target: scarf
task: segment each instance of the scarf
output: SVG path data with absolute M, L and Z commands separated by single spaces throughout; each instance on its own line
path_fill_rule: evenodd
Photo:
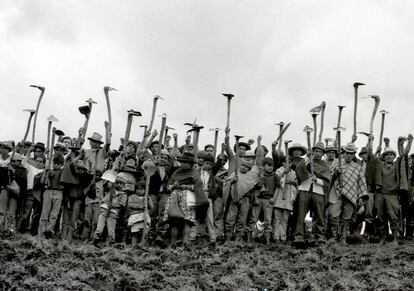
M 253 189 L 255 185 L 259 182 L 259 172 L 256 165 L 251 170 L 245 173 L 238 172 L 238 179 L 236 183 L 237 187 L 237 191 L 231 190 L 233 189 L 231 181 L 225 181 L 223 187 L 223 196 L 227 198 L 230 193 L 234 202 L 240 201 L 247 193 Z M 236 173 L 231 173 L 227 180 L 233 179 Z

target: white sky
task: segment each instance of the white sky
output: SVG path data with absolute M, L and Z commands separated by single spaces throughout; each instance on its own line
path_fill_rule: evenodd
M 414 118 L 410 111 L 414 94 L 414 60 L 412 52 L 414 45 L 414 19 L 411 14 L 414 4 L 410 1 L 258 1 L 229 0 L 217 1 L 172 0 L 164 1 L 79 1 L 34 1 L 0 0 L 0 93 L 1 139 L 21 140 L 25 131 L 27 115 L 22 109 L 35 108 L 39 91 L 29 87 L 30 83 L 47 87 L 38 118 L 37 139 L 46 142 L 47 118 L 52 113 L 61 121 L 57 126 L 74 137 L 85 120 L 77 110 L 89 96 L 99 102 L 93 109 L 88 136 L 94 131 L 103 132 L 103 123 L 107 118 L 103 86 L 107 85 L 117 88 L 119 92 L 111 93 L 113 116 L 113 143 L 116 147 L 125 131 L 127 110 L 134 109 L 142 112 L 143 118 L 137 118 L 130 138 L 139 139 L 143 136 L 139 125 L 149 123 L 153 95 L 158 94 L 166 99 L 159 102 L 158 113 L 168 113 L 168 125 L 178 130 L 180 143 L 184 141 L 186 127 L 182 125 L 195 119 L 206 128 L 201 132 L 201 145 L 213 142 L 213 133 L 207 130 L 213 127 L 224 128 L 226 119 L 226 100 L 220 93 L 229 92 L 234 94 L 231 121 L 232 133 L 252 138 L 261 133 L 267 146 L 276 138 L 277 127 L 272 124 L 282 121 L 292 123 L 285 137 L 305 144 L 304 126 L 312 123 L 309 110 L 323 101 L 327 102 L 325 136 L 334 137 L 338 104 L 345 105 L 343 124 L 348 129 L 344 140 L 349 140 L 352 130 L 353 82 L 358 81 L 368 84 L 360 89 L 360 96 L 377 93 L 381 98 L 380 108 L 390 111 L 386 122 L 385 135 L 391 137 L 393 148 L 398 135 L 406 135 L 411 131 Z M 373 103 L 372 99 L 361 99 L 358 116 L 359 130 L 368 131 Z M 380 116 L 378 112 L 374 133 L 379 136 Z M 158 116 L 154 127 L 159 129 L 161 120 Z M 366 142 L 366 137 L 360 137 L 358 145 Z

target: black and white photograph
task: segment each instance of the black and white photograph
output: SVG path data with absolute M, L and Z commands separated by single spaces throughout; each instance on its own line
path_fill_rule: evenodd
M 295 290 L 414 290 L 414 113 L 414 2 L 406 0 L 206 0 L 0 0 L 0 290 L 244 290 L 248 291 Z

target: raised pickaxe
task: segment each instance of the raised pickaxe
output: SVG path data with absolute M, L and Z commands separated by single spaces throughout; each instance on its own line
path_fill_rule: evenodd
M 200 130 L 205 127 L 200 125 L 194 124 L 190 130 L 186 132 L 188 133 L 193 131 L 194 133 L 193 137 L 194 153 L 196 155 L 198 151 L 198 146 Z
M 40 90 L 41 91 L 38 100 L 35 113 L 33 124 L 32 139 L 32 143 L 34 143 L 35 139 L 35 134 L 37 121 L 37 117 L 40 105 L 41 102 L 45 91 L 45 87 L 40 86 L 36 85 L 30 85 L 30 87 L 36 88 Z
M 283 121 L 281 122 L 274 124 L 279 126 L 279 132 L 280 140 L 284 139 L 283 138 L 283 135 L 282 134 L 283 128 L 285 124 Z M 279 142 L 278 145 L 278 149 L 280 153 L 281 150 L 281 144 L 283 143 Z
M 89 98 L 89 99 L 85 101 L 89 104 L 88 105 L 79 107 L 79 109 L 80 113 L 84 115 L 86 119 L 84 125 L 79 131 L 78 139 L 76 140 L 76 144 L 75 146 L 76 148 L 80 148 L 81 144 L 84 140 L 87 132 L 88 124 L 89 122 L 93 104 L 98 104 L 93 99 Z
M 50 138 L 52 127 L 52 123 L 57 122 L 58 122 L 58 120 L 54 115 L 50 115 L 47 119 L 48 123 L 47 140 L 47 148 L 49 151 L 50 147 Z
M 124 139 L 124 143 L 125 147 L 128 141 L 129 141 L 132 124 L 133 118 L 135 116 L 142 116 L 142 114 L 138 111 L 132 110 L 132 109 L 127 112 L 128 113 L 127 120 L 127 125 Z
M 167 126 L 165 126 L 165 131 L 164 144 L 166 148 L 168 148 L 167 141 L 168 135 L 168 131 L 171 130 L 175 130 L 174 128 Z
M 276 138 L 276 143 L 280 143 L 279 142 L 281 143 L 282 139 L 282 137 L 287 130 L 291 124 L 290 122 L 286 124 L 283 129 L 280 133 L 277 139 Z
M 165 131 L 166 124 L 167 120 L 167 115 L 168 114 L 164 113 L 161 115 L 162 119 L 160 132 L 159 139 L 159 144 L 158 153 L 158 157 L 160 157 L 162 148 L 162 144 Z
M 307 139 L 307 143 L 308 149 L 311 149 L 311 132 L 314 130 L 309 126 L 308 125 L 302 130 L 306 133 Z
M 314 128 L 313 135 L 314 133 L 313 140 L 313 147 L 316 143 L 317 139 L 317 118 L 318 114 L 317 113 L 313 113 L 311 114 L 313 121 Z
M 108 112 L 109 130 L 110 133 L 112 133 L 112 125 L 111 108 L 109 96 L 109 91 L 118 91 L 117 89 L 107 86 L 104 87 L 104 92 L 106 99 L 107 108 Z
M 357 116 L 358 98 L 358 87 L 366 84 L 360 82 L 356 82 L 353 84 L 354 90 L 354 108 L 353 125 L 353 134 L 356 135 L 357 129 Z
M 292 141 L 293 140 L 285 140 L 284 142 L 285 148 L 286 164 L 288 167 L 290 163 L 288 151 L 289 145 Z M 287 176 L 289 172 L 290 171 L 287 171 L 284 176 L 285 178 L 285 182 L 284 184 L 282 196 L 282 200 L 286 200 L 287 196 L 286 186 L 287 186 L 286 182 Z
M 155 116 L 156 111 L 157 103 L 159 99 L 164 100 L 163 98 L 158 95 L 155 95 L 153 101 L 153 105 L 151 119 L 150 124 L 148 129 L 151 133 L 152 132 L 153 124 L 155 117 Z
M 29 119 L 28 119 L 26 131 L 24 136 L 23 140 L 22 144 L 23 142 L 23 145 L 26 140 L 30 129 L 31 121 L 36 111 L 32 109 L 25 109 L 22 111 L 29 112 Z
M 147 125 L 140 125 L 139 127 L 145 128 L 144 129 L 144 136 L 142 141 L 144 141 L 145 137 L 148 127 Z
M 231 104 L 231 100 L 234 96 L 233 94 L 227 93 L 223 93 L 221 94 L 227 98 L 227 118 L 226 127 L 229 128 L 230 128 L 230 116 Z
M 380 136 L 379 143 L 379 147 L 383 146 L 382 145 L 383 135 L 384 131 L 385 119 L 385 115 L 389 113 L 388 111 L 384 110 L 380 111 L 380 112 L 382 116 L 381 125 Z
M 341 127 L 335 127 L 334 129 L 337 133 L 337 137 L 338 155 L 338 166 L 340 170 L 341 168 L 341 163 L 342 159 L 341 154 L 342 149 L 341 142 L 341 132 L 346 130 L 345 128 Z M 339 176 L 339 185 L 342 186 L 342 178 L 343 177 Z
M 326 138 L 324 139 L 325 143 L 325 147 L 327 148 L 329 144 L 329 142 L 333 142 L 334 140 L 334 139 L 327 137 L 329 138 Z

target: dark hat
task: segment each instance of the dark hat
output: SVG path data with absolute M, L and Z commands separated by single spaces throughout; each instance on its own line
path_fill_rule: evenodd
M 37 142 L 34 146 L 34 149 L 38 148 L 42 150 L 43 151 L 45 151 L 45 144 L 41 142 Z
M 136 149 L 137 151 L 139 147 L 139 144 L 136 142 L 129 140 L 126 144 L 126 146 L 130 145 L 130 144 L 134 146 Z
M 58 155 L 54 157 L 53 160 L 54 163 L 59 163 L 64 164 L 64 157 L 60 155 Z
M 268 157 L 265 157 L 263 160 L 263 165 L 267 165 L 265 164 L 272 166 L 274 166 L 274 162 L 272 158 Z
M 324 153 L 326 150 L 324 144 L 321 142 L 317 142 L 312 148 L 312 150 L 319 149 L 323 151 Z
M 262 147 L 264 152 L 268 152 L 268 148 L 266 146 L 262 145 L 260 146 Z M 256 155 L 257 153 L 257 148 L 258 150 L 257 146 L 254 152 Z
M 289 147 L 288 151 L 289 155 L 292 155 L 294 150 L 300 150 L 302 152 L 302 156 L 306 154 L 307 150 L 306 148 L 299 143 L 293 143 L 291 147 Z
M 204 156 L 204 162 L 208 161 L 209 162 L 214 163 L 214 157 L 210 154 L 208 154 Z
M 206 149 L 210 147 L 214 149 L 214 145 L 210 144 L 208 144 L 204 146 L 204 151 L 206 151 Z
M 4 142 L 0 142 L 0 146 L 1 145 L 9 150 L 9 151 L 13 150 L 13 146 L 12 141 L 2 141 Z
M 195 163 L 195 158 L 193 153 L 188 152 L 184 152 L 181 157 L 179 157 L 176 159 L 180 162 L 193 163 Z
M 241 145 L 242 146 L 246 148 L 246 151 L 251 150 L 251 147 L 248 143 L 244 142 L 239 142 L 238 144 L 240 149 Z M 234 150 L 236 153 L 236 145 L 234 145 Z

